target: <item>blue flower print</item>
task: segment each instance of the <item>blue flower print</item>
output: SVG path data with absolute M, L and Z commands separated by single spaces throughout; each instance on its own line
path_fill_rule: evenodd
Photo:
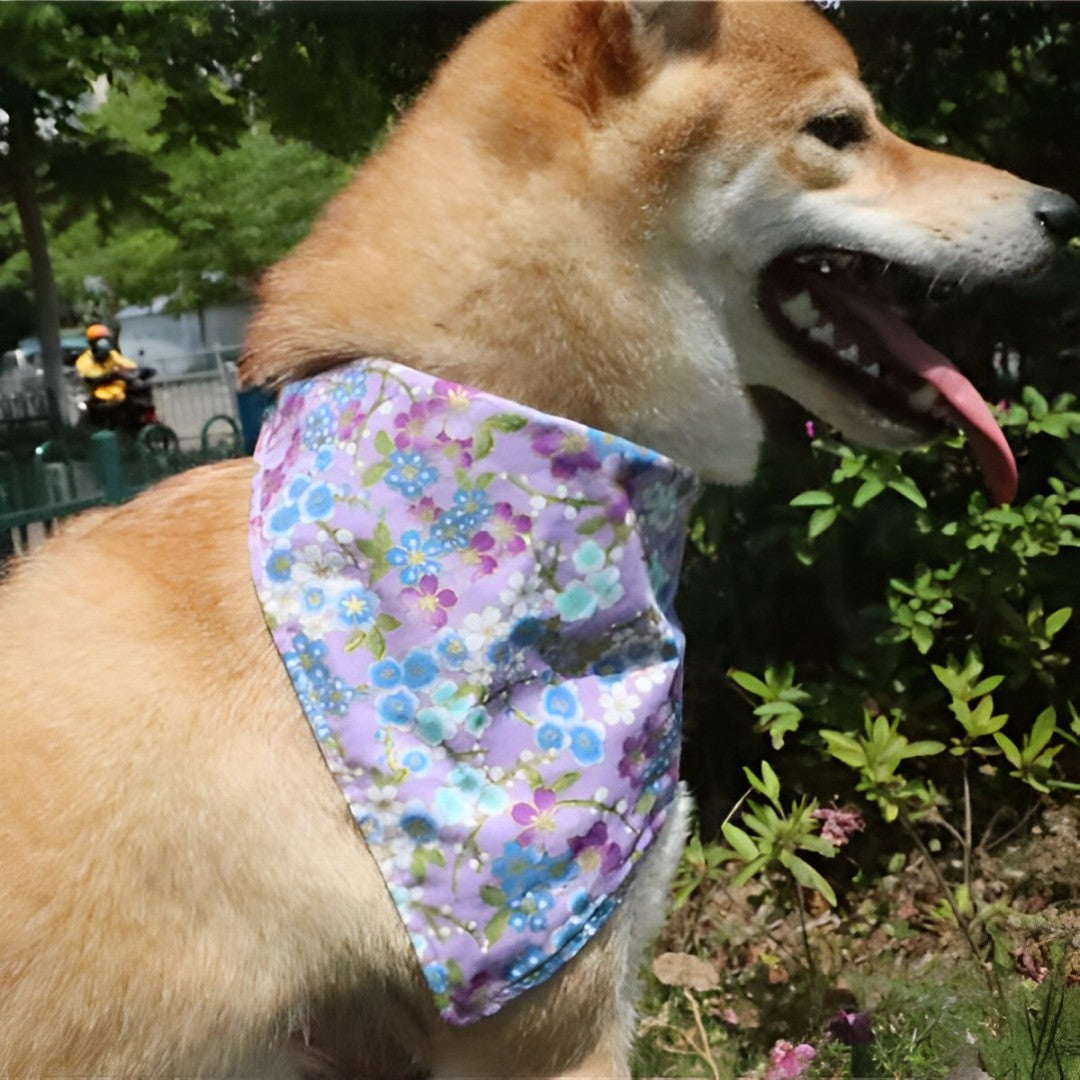
M 544 623 L 538 618 L 534 616 L 526 616 L 518 621 L 511 630 L 509 640 L 515 648 L 522 649 L 534 644 L 540 639 L 544 631 Z
M 455 825 L 460 823 L 465 819 L 468 808 L 468 804 L 462 793 L 454 788 L 444 786 L 437 789 L 432 800 L 432 810 L 438 822 L 443 825 Z
M 493 509 L 489 503 L 487 492 L 481 487 L 471 489 L 459 488 L 453 496 L 453 507 L 446 513 L 463 529 L 473 533 L 491 514 Z
M 570 749 L 576 761 L 583 765 L 593 765 L 603 760 L 604 756 L 604 742 L 602 729 L 598 730 L 594 725 L 579 725 L 569 729 Z
M 373 624 L 381 605 L 379 598 L 373 591 L 357 587 L 348 590 L 341 596 L 338 602 L 338 610 L 343 623 L 363 630 Z
M 304 634 L 296 634 L 292 640 L 293 650 L 283 655 L 287 668 L 294 679 L 302 678 L 310 682 L 318 682 L 328 676 L 328 670 L 322 662 L 326 658 L 327 648 L 322 641 L 312 641 Z
M 570 723 L 578 719 L 582 714 L 582 708 L 576 692 L 573 686 L 565 684 L 559 684 L 546 687 L 542 695 L 541 703 L 544 710 L 547 715 L 565 723 Z
M 330 467 L 334 459 L 334 454 L 333 449 L 329 446 L 325 446 L 316 453 L 314 461 L 314 468 L 316 472 L 324 472 Z
M 344 406 L 360 401 L 367 395 L 366 377 L 363 371 L 349 370 L 342 373 L 342 377 L 336 380 L 333 386 L 332 397 L 335 402 Z
M 449 670 L 459 670 L 469 657 L 469 650 L 462 636 L 453 630 L 443 636 L 436 647 L 436 652 Z
M 274 549 L 267 558 L 265 566 L 268 579 L 276 583 L 282 583 L 290 580 L 295 559 L 291 551 L 284 549 Z
M 504 845 L 503 853 L 491 862 L 492 872 L 510 903 L 520 900 L 536 890 L 547 889 L 550 885 L 573 879 L 577 873 L 577 866 L 569 852 L 563 852 L 557 858 L 534 848 L 522 846 L 516 840 Z
M 584 582 L 575 580 L 564 590 L 555 597 L 555 607 L 566 621 L 578 621 L 589 618 L 595 613 L 597 606 L 597 596 Z
M 382 689 L 391 689 L 397 686 L 402 680 L 402 668 L 394 659 L 383 659 L 372 665 L 369 671 L 369 678 L 373 686 Z
M 410 807 L 405 810 L 399 819 L 402 830 L 417 844 L 432 843 L 437 837 L 437 824 L 427 811 L 419 807 Z
M 326 403 L 311 411 L 305 420 L 302 440 L 305 447 L 314 450 L 333 441 L 335 436 L 336 424 L 334 410 Z
M 302 606 L 304 611 L 308 613 L 314 613 L 320 611 L 325 605 L 326 598 L 325 591 L 321 586 L 315 585 L 309 585 L 304 588 L 302 592 Z
M 412 690 L 420 689 L 430 684 L 438 675 L 439 667 L 436 661 L 428 651 L 418 648 L 412 648 L 401 663 L 402 678 L 406 687 Z
M 475 706 L 468 711 L 464 724 L 465 729 L 474 737 L 478 737 L 490 726 L 492 719 L 487 710 L 481 706 Z
M 427 770 L 431 764 L 431 760 L 428 754 L 418 749 L 414 749 L 407 752 L 402 758 L 401 763 L 404 768 L 414 775 L 423 775 Z
M 272 513 L 266 523 L 269 533 L 279 536 L 289 534 L 299 522 L 300 518 L 299 510 L 295 503 L 289 503 L 280 507 Z
M 549 721 L 540 725 L 535 732 L 535 740 L 539 748 L 543 750 L 560 750 L 566 739 L 566 732 L 559 726 Z
M 595 541 L 589 540 L 584 543 L 573 553 L 572 560 L 575 567 L 582 574 L 594 572 L 603 568 L 606 558 L 604 551 Z
M 545 954 L 542 949 L 535 945 L 531 945 L 509 965 L 505 973 L 506 980 L 511 983 L 519 982 L 524 980 L 542 966 L 545 960 Z
M 396 450 L 389 455 L 388 460 L 391 466 L 383 480 L 390 488 L 399 492 L 408 499 L 418 499 L 423 495 L 424 489 L 438 478 L 438 471 L 429 464 L 423 454 L 418 451 Z
M 415 718 L 418 702 L 415 695 L 404 689 L 382 696 L 377 703 L 378 715 L 383 722 L 400 727 L 407 727 L 411 725 Z
M 326 712 L 336 716 L 344 716 L 348 711 L 350 705 L 355 695 L 353 690 L 342 678 L 337 677 L 326 681 L 320 685 L 320 697 L 321 703 Z
M 420 710 L 416 716 L 416 726 L 417 732 L 423 740 L 431 746 L 437 746 L 448 739 L 455 733 L 457 726 L 451 713 L 446 709 L 435 707 L 427 707 Z
M 431 962 L 423 968 L 425 978 L 433 994 L 442 994 L 449 988 L 449 976 L 446 966 L 438 962 Z
M 400 580 L 407 585 L 416 585 L 424 575 L 438 575 L 442 565 L 434 558 L 442 552 L 442 544 L 435 540 L 423 540 L 418 530 L 408 530 L 401 535 L 399 545 L 390 549 L 386 556 L 387 562 L 396 568 L 400 568 Z
M 310 481 L 308 477 L 304 476 L 299 476 L 291 482 L 287 490 L 287 495 L 290 500 L 296 502 L 301 496 L 310 485 Z
M 602 609 L 607 609 L 617 602 L 624 594 L 624 589 L 621 583 L 619 570 L 615 567 L 610 567 L 588 575 L 585 580 L 586 585 L 590 588 L 597 599 L 598 606 Z
M 327 484 L 319 484 L 310 488 L 305 492 L 300 501 L 300 509 L 303 519 L 310 522 L 326 520 L 333 514 L 334 506 L 334 500 L 332 490 Z
M 641 505 L 648 519 L 648 524 L 659 531 L 668 528 L 674 520 L 679 503 L 677 490 L 673 485 L 661 482 L 653 484 L 641 496 Z

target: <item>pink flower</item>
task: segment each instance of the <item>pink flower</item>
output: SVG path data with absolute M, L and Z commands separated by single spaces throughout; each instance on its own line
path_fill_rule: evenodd
M 553 791 L 541 788 L 533 791 L 533 804 L 522 802 L 515 804 L 511 811 L 511 816 L 516 823 L 527 827 L 519 836 L 518 843 L 523 846 L 530 846 L 537 832 L 546 833 L 555 831 L 554 815 L 557 805 L 557 800 Z
M 826 807 L 814 811 L 813 816 L 822 822 L 821 837 L 838 848 L 845 845 L 854 833 L 865 829 L 865 821 L 858 810 L 846 808 Z
M 815 1049 L 808 1044 L 803 1043 L 796 1046 L 785 1040 L 778 1040 L 769 1054 L 771 1064 L 765 1076 L 765 1080 L 795 1080 L 800 1077 L 816 1055 Z
M 421 578 L 417 587 L 412 587 L 402 590 L 401 596 L 415 609 L 429 616 L 432 628 L 439 629 L 447 623 L 446 610 L 456 605 L 458 597 L 452 589 L 439 589 L 437 576 L 428 573 Z
M 813 420 L 807 420 L 804 425 L 806 434 L 809 439 L 812 440 L 816 437 L 816 428 Z
M 421 402 L 413 402 L 407 412 L 398 413 L 394 421 L 395 432 L 394 439 L 396 448 L 402 450 L 411 447 L 418 450 L 426 450 L 433 445 L 434 439 L 425 433 L 425 427 L 429 419 L 441 410 L 440 402 L 429 400 Z

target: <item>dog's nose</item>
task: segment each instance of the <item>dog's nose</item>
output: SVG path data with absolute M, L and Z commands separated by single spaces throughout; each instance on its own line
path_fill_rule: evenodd
M 1061 240 L 1068 240 L 1080 231 L 1080 204 L 1069 196 L 1051 189 L 1042 189 L 1036 193 L 1034 201 L 1034 214 L 1042 226 L 1055 238 Z

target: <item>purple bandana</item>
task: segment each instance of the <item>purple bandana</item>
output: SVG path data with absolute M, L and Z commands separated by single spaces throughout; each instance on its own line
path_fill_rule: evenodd
M 381 360 L 363 360 L 287 387 L 259 439 L 249 541 L 254 580 L 265 616 L 323 754 L 381 868 L 445 1021 L 471 1023 L 546 979 L 581 949 L 618 904 L 624 879 L 658 833 L 677 787 L 683 637 L 672 609 L 688 515 L 698 487 L 691 473 L 653 452 L 575 423 Z

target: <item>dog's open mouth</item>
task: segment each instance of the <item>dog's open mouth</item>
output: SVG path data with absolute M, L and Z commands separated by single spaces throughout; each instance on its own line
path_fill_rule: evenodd
M 948 359 L 917 335 L 904 319 L 912 299 L 944 299 L 954 286 L 934 283 L 867 254 L 833 251 L 808 251 L 781 256 L 767 267 L 761 280 L 760 305 L 776 332 L 806 360 L 827 373 L 847 394 L 857 396 L 867 408 L 891 422 L 931 438 L 945 428 L 963 427 L 992 497 L 997 503 L 1011 502 L 1017 491 L 1017 466 L 1005 437 L 977 389 Z

